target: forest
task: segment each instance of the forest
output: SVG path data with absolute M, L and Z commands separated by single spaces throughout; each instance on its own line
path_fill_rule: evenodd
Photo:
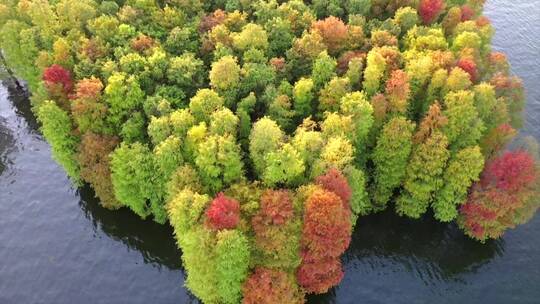
M 521 80 L 512 74 L 506 55 L 490 48 L 494 29 L 482 13 L 485 0 L 257 0 L 4 0 L 0 5 L 0 49 L 7 65 L 31 92 L 32 107 L 55 159 L 65 170 L 75 187 L 89 183 L 105 209 L 128 208 L 140 217 L 172 226 L 186 273 L 185 286 L 204 303 L 304 303 L 307 294 L 324 294 L 343 279 L 341 256 L 348 248 L 356 222 L 369 214 L 392 208 L 400 216 L 416 219 L 428 216 L 443 222 L 455 222 L 467 236 L 481 242 L 501 237 L 505 231 L 530 220 L 540 206 L 540 164 L 537 144 L 532 138 L 518 136 L 526 97 Z

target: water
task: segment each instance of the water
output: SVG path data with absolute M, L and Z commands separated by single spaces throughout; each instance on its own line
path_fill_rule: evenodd
M 184 278 L 179 252 L 176 248 L 170 228 L 141 220 L 126 210 L 111 212 L 100 207 L 89 188 L 74 189 L 61 168 L 51 159 L 50 149 L 37 130 L 37 125 L 30 111 L 25 93 L 5 86 L 0 87 L 0 304 L 40 303 L 198 303 L 182 285 Z M 428 217 L 420 221 L 406 220 L 388 212 L 359 219 L 351 247 L 343 258 L 346 272 L 343 282 L 327 294 L 308 298 L 311 303 L 540 303 L 540 219 L 538 215 L 527 224 L 508 232 L 502 239 L 482 245 L 468 239 L 452 224 L 440 224 Z M 525 133 L 540 138 L 540 1 L 512 1 L 494 0 L 487 3 L 486 12 L 497 30 L 493 48 L 506 52 L 513 66 L 513 71 L 524 79 L 528 97 Z

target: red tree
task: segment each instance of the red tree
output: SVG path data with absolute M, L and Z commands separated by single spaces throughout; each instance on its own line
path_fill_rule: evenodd
M 217 196 L 211 203 L 209 207 L 206 212 L 207 221 L 207 225 L 212 229 L 216 230 L 229 229 L 234 229 L 238 224 L 240 217 L 240 207 L 239 202 L 235 200 L 226 196 L 220 192 Z
M 478 77 L 478 71 L 476 63 L 472 59 L 468 58 L 462 58 L 457 62 L 457 66 L 469 74 L 471 82 L 475 83 L 477 81 Z
M 45 69 L 42 78 L 46 86 L 50 93 L 54 95 L 59 93 L 66 96 L 72 91 L 73 87 L 73 82 L 72 77 L 70 71 L 57 64 L 54 64 L 49 67 Z
M 434 22 L 439 16 L 443 10 L 445 6 L 445 4 L 443 0 L 421 0 L 420 4 L 419 5 L 419 13 L 422 19 L 425 24 L 430 24 Z
M 257 218 L 257 222 L 258 221 L 266 222 L 267 224 L 280 225 L 285 223 L 289 219 L 293 217 L 293 207 L 291 197 L 289 191 L 285 190 L 268 190 L 261 196 L 261 208 L 259 213 L 253 219 Z
M 471 7 L 467 5 L 463 5 L 462 7 L 461 5 L 461 20 L 462 22 L 470 20 L 472 20 L 474 16 L 475 12 Z
M 316 183 L 323 187 L 323 188 L 332 192 L 339 196 L 344 204 L 344 208 L 349 208 L 350 198 L 351 200 L 352 191 L 348 184 L 347 180 L 340 171 L 332 167 L 325 175 L 320 176 L 316 178 Z
M 527 220 L 535 211 L 538 207 L 537 197 L 538 193 L 538 170 L 534 160 L 531 155 L 523 151 L 507 152 L 489 162 L 486 167 L 479 182 L 475 184 L 469 196 L 467 203 L 460 208 L 460 215 L 458 222 L 468 235 L 483 242 L 488 238 L 499 238 L 507 228 L 511 228 Z
M 333 286 L 339 283 L 343 276 L 341 266 L 340 257 L 346 249 L 350 243 L 352 230 L 350 209 L 337 194 L 325 189 L 319 188 L 312 192 L 305 203 L 304 210 L 304 224 L 302 234 L 302 262 L 297 272 L 298 283 L 309 292 L 316 293 L 323 293 Z M 334 171 L 317 179 L 318 183 L 330 188 L 340 188 L 342 181 Z M 350 196 L 341 188 L 338 192 L 345 197 Z
M 326 258 L 324 259 L 319 259 L 315 261 L 303 261 L 297 272 L 298 283 L 305 288 L 307 292 L 312 293 L 318 293 L 318 294 L 327 292 L 329 288 L 338 284 L 342 279 L 344 274 L 342 268 L 341 262 L 339 258 Z

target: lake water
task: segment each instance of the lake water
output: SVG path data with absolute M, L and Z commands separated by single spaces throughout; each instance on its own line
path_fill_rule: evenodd
M 0 89 L 0 304 L 53 303 L 199 303 L 183 286 L 184 275 L 180 259 L 181 253 L 177 250 L 169 227 L 141 220 L 127 210 L 109 211 L 100 207 L 89 188 L 74 189 L 62 169 L 51 159 L 49 147 L 37 130 L 37 125 L 30 111 L 25 92 L 3 85 Z M 540 303 L 540 219 L 538 215 L 527 224 L 506 233 L 502 239 L 482 245 L 465 237 L 454 224 L 440 224 L 428 217 L 419 221 L 402 219 L 389 212 L 359 219 L 351 246 L 344 257 L 345 277 L 341 284 L 325 295 L 308 298 L 310 303 Z M 528 97 L 525 133 L 540 139 L 540 1 L 519 1 L 488 0 L 486 11 L 497 30 L 494 40 L 494 48 L 507 53 L 515 73 L 524 79 Z

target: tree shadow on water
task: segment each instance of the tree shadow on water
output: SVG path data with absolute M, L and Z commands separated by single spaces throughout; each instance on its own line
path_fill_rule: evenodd
M 181 256 L 181 251 L 178 249 L 173 236 L 173 231 L 169 224 L 159 224 L 149 219 L 144 220 L 126 208 L 122 208 L 118 210 L 109 210 L 100 206 L 99 202 L 90 186 L 86 185 L 79 190 L 81 198 L 79 204 L 86 217 L 92 222 L 95 231 L 103 231 L 106 235 L 115 240 L 122 242 L 131 249 L 139 251 L 143 256 L 145 263 L 152 263 L 157 265 L 166 267 L 172 270 L 182 269 Z

